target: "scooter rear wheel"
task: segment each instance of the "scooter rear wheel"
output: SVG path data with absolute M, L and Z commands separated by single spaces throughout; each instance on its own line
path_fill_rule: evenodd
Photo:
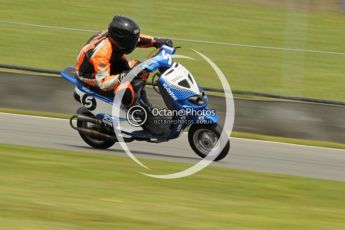
M 196 124 L 191 126 L 188 132 L 188 137 L 189 143 L 194 152 L 199 156 L 203 158 L 204 158 L 210 153 L 213 148 L 217 148 L 217 143 L 222 132 L 222 128 L 218 125 L 200 125 Z M 227 140 L 223 148 L 215 159 L 214 161 L 219 161 L 226 157 L 229 152 L 230 148 L 230 142 L 231 141 Z M 220 148 L 219 144 L 223 141 L 219 141 L 218 145 Z
M 84 133 L 79 131 L 79 134 L 82 139 L 90 146 L 97 149 L 107 149 L 114 145 L 117 142 L 115 141 L 98 139 L 91 137 Z M 94 118 L 94 117 L 86 108 L 82 107 L 77 110 L 77 114 L 80 115 L 89 116 Z M 77 123 L 77 127 L 80 128 L 92 128 L 88 122 L 78 120 Z

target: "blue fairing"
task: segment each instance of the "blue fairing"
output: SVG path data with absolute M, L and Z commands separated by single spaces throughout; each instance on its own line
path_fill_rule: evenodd
M 116 122 L 128 120 L 125 118 L 117 117 L 107 114 L 106 114 L 101 113 L 96 115 L 96 118 L 101 120 L 106 124 L 111 125 L 109 126 L 113 127 L 113 123 Z
M 162 77 L 158 80 L 163 87 L 165 94 L 169 95 L 169 98 L 173 106 L 176 110 L 180 110 L 191 109 L 198 111 L 204 111 L 204 114 L 210 114 L 208 115 L 199 116 L 197 115 L 189 116 L 184 118 L 180 117 L 182 119 L 193 121 L 194 123 L 205 124 L 216 124 L 219 122 L 219 118 L 217 114 L 212 112 L 211 110 L 207 108 L 208 100 L 207 96 L 204 97 L 205 103 L 202 105 L 197 105 L 189 101 L 190 97 L 199 96 L 195 93 L 188 90 L 184 90 L 180 88 L 175 88 L 167 83 Z M 176 135 L 179 131 L 172 129 L 172 136 Z M 203 92 L 201 88 L 199 89 Z
M 74 69 L 75 71 L 74 67 L 68 67 L 66 68 L 61 72 L 61 76 L 66 80 L 70 82 L 75 85 L 77 85 L 77 81 L 78 81 L 76 77 L 75 76 L 75 75 L 70 74 L 73 73 Z
M 202 116 L 198 117 L 199 123 L 202 122 L 204 122 L 206 124 L 218 124 L 219 122 L 219 116 L 216 114 L 215 113 L 212 117 L 212 115 L 206 116 Z
M 198 95 L 188 90 L 184 90 L 180 88 L 175 88 L 171 86 L 162 78 L 160 78 L 159 81 L 160 83 L 163 87 L 166 92 L 170 95 L 171 101 L 175 108 L 175 109 L 180 110 L 188 108 L 192 108 L 196 110 L 200 110 L 205 109 L 208 103 L 207 97 L 205 104 L 200 106 L 192 103 L 188 99 L 193 96 L 197 96 Z

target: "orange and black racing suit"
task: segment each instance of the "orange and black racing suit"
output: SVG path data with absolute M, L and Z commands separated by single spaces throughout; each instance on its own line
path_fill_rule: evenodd
M 81 50 L 77 59 L 76 72 L 77 76 L 81 81 L 90 86 L 96 87 L 106 92 L 111 91 L 115 93 L 121 88 L 118 78 L 119 74 L 124 71 L 127 71 L 135 66 L 139 62 L 136 60 L 130 60 L 122 51 L 111 44 L 107 31 L 103 31 L 91 37 Z M 139 41 L 137 47 L 145 48 L 154 47 L 154 38 L 147 35 L 140 35 Z M 132 86 L 130 88 L 132 96 L 134 94 Z

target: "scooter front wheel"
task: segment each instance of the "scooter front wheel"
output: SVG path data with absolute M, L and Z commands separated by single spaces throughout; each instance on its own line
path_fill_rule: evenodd
M 224 141 L 218 141 L 220 137 L 222 132 L 222 128 L 218 125 L 214 124 L 210 125 L 203 125 L 195 124 L 190 127 L 188 133 L 188 137 L 189 143 L 194 152 L 200 157 L 204 158 L 215 148 L 217 152 L 215 152 L 220 154 L 216 157 L 214 161 L 219 161 L 226 157 L 229 152 L 230 148 L 230 141 L 227 139 L 226 143 L 222 143 Z M 223 150 L 217 150 L 223 144 Z

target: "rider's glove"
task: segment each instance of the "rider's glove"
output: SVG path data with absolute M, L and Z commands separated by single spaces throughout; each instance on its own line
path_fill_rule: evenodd
M 153 46 L 156 48 L 159 48 L 164 45 L 171 47 L 173 47 L 173 41 L 170 39 L 158 38 L 154 38 Z

